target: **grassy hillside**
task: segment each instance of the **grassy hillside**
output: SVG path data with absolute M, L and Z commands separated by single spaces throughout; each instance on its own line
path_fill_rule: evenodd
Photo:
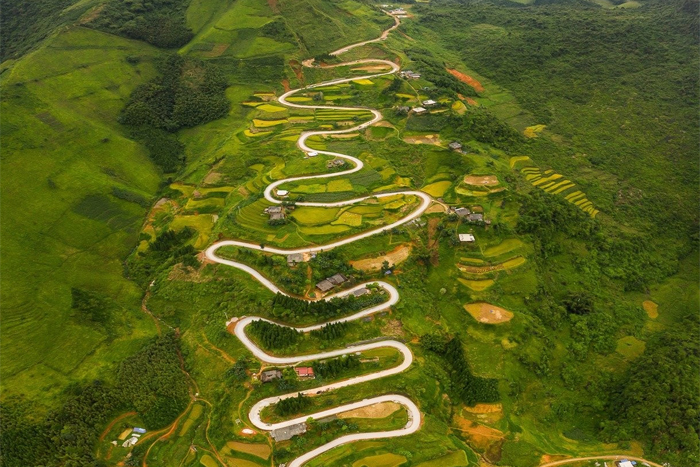
M 4 394 L 22 393 L 48 400 L 71 381 L 98 376 L 106 362 L 115 361 L 130 353 L 143 337 L 154 331 L 139 311 L 141 291 L 123 277 L 122 261 L 135 245 L 144 216 L 159 186 L 160 176 L 141 147 L 126 137 L 115 119 L 129 94 L 139 82 L 154 75 L 152 60 L 156 51 L 141 43 L 78 27 L 61 34 L 37 51 L 30 54 L 3 75 L 2 128 L 3 141 L 2 182 L 3 221 L 2 226 L 2 385 Z M 73 308 L 71 290 L 76 288 L 96 294 L 109 304 L 111 318 L 105 323 L 92 323 Z M 137 65 L 126 61 L 128 57 L 139 57 Z

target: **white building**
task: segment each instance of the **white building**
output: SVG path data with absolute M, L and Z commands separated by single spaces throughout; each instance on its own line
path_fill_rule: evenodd
M 277 190 L 276 192 L 278 196 L 282 197 L 286 197 L 289 193 L 289 191 L 287 190 Z
M 459 238 L 460 242 L 475 242 L 475 237 L 471 234 L 459 234 Z
M 136 437 L 132 437 L 128 439 L 122 444 L 122 447 L 128 448 L 132 447 L 138 442 L 138 438 Z
M 318 156 L 318 152 L 316 151 L 309 151 L 307 154 L 308 157 L 313 157 Z
M 412 112 L 417 115 L 419 115 L 427 113 L 427 109 L 426 109 L 423 107 L 416 107 L 412 109 Z
M 421 102 L 424 107 L 431 107 L 437 105 L 437 102 L 431 99 Z

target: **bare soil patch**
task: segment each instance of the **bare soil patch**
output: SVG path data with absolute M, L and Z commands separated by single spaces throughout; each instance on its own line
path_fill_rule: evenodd
M 443 205 L 438 203 L 433 203 L 430 207 L 426 209 L 425 214 L 438 213 L 445 213 L 447 208 Z
M 502 412 L 502 404 L 498 403 L 491 404 L 485 403 L 481 403 L 471 407 L 464 407 L 464 411 L 471 413 L 478 414 L 482 414 L 498 412 Z
M 230 45 L 230 44 L 225 43 L 215 44 L 211 51 L 204 53 L 203 55 L 207 57 L 216 57 L 220 56 L 227 50 Z
M 480 186 L 495 186 L 499 184 L 498 178 L 494 175 L 477 176 L 475 175 L 469 175 L 464 177 L 464 182 L 469 185 Z
M 103 4 L 94 9 L 81 18 L 79 22 L 81 25 L 89 23 L 96 19 L 104 9 L 106 6 L 106 4 Z
M 438 218 L 431 218 L 428 223 L 428 248 L 431 250 L 430 261 L 433 266 L 437 266 L 439 263 L 439 244 L 438 237 L 436 234 L 440 219 Z
M 190 267 L 186 267 L 181 264 L 178 264 L 172 268 L 168 276 L 168 280 L 172 281 L 175 280 L 179 281 L 199 283 L 205 282 L 209 279 L 202 277 L 201 273 L 201 269 L 195 269 Z
M 304 82 L 304 77 L 301 63 L 299 61 L 295 60 L 291 60 L 290 59 L 289 64 L 296 76 L 298 80 L 302 83 Z
M 204 181 L 204 185 L 211 185 L 219 183 L 223 176 L 223 174 L 216 172 L 211 172 L 205 177 Z
M 455 69 L 446 69 L 449 73 L 459 80 L 472 87 L 475 91 L 479 92 L 483 92 L 484 90 L 483 86 L 477 80 L 470 76 L 460 72 Z
M 281 82 L 281 83 L 283 86 L 285 92 L 287 92 L 291 90 L 291 87 L 288 79 L 286 78 L 284 78 Z
M 572 456 L 564 455 L 552 455 L 546 454 L 541 457 L 540 464 L 542 464 L 559 461 L 567 459 L 571 457 Z
M 382 71 L 389 68 L 385 65 L 366 65 L 368 66 L 364 66 L 353 68 L 352 67 L 351 71 Z
M 274 13 L 279 13 L 280 11 L 277 4 L 277 0 L 267 0 L 268 5 Z
M 658 316 L 658 306 L 655 302 L 648 300 L 643 302 L 643 307 L 650 319 L 656 319 Z
M 382 334 L 386 336 L 399 337 L 404 337 L 404 332 L 402 322 L 394 319 L 395 320 L 389 320 L 386 325 L 381 328 Z
M 359 133 L 347 133 L 345 134 L 338 134 L 330 135 L 331 138 L 336 139 L 351 139 L 356 137 L 360 135 Z
M 500 307 L 484 302 L 475 302 L 475 303 L 463 305 L 464 307 L 470 314 L 473 317 L 479 322 L 489 324 L 497 324 L 509 321 L 514 317 L 513 313 Z
M 439 135 L 435 134 L 430 135 L 410 136 L 404 137 L 404 141 L 411 144 L 429 144 L 440 145 L 441 143 Z
M 384 261 L 388 261 L 391 266 L 394 266 L 406 260 L 410 254 L 411 246 L 403 244 L 405 245 L 400 245 L 388 253 L 382 256 L 372 258 L 368 258 L 350 262 L 351 265 L 357 269 L 367 271 L 373 271 L 380 270 Z
M 400 404 L 393 402 L 385 402 L 364 407 L 339 414 L 338 418 L 342 419 L 351 418 L 372 418 L 376 419 L 381 418 L 385 418 L 392 414 L 401 408 Z
M 487 461 L 496 462 L 500 460 L 501 456 L 501 448 L 504 441 L 504 434 L 500 431 L 463 418 L 459 416 L 455 416 L 453 420 L 457 430 L 460 431 L 462 436 L 474 447 L 484 453 L 484 457 Z

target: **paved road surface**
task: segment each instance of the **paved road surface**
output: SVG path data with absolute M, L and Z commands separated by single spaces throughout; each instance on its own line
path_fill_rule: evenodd
M 291 462 L 288 467 L 298 467 L 327 451 L 341 445 L 360 440 L 397 437 L 414 433 L 420 429 L 421 413 L 415 403 L 403 395 L 387 394 L 344 405 L 301 417 L 272 424 L 262 422 L 260 415 L 263 409 L 284 399 L 297 396 L 298 392 L 288 394 L 263 399 L 254 405 L 249 414 L 250 422 L 261 430 L 269 431 L 294 425 L 303 422 L 309 418 L 319 419 L 374 404 L 390 401 L 401 404 L 408 411 L 408 422 L 403 428 L 389 431 L 346 435 L 306 453 Z M 407 190 L 398 192 L 376 194 L 333 203 L 297 202 L 296 206 L 314 206 L 331 207 L 351 205 L 373 198 L 389 197 L 398 194 L 414 196 L 420 198 L 420 204 L 415 210 L 403 218 L 388 225 L 320 246 L 291 249 L 283 249 L 234 240 L 220 241 L 209 247 L 205 253 L 209 260 L 239 269 L 249 274 L 274 293 L 284 293 L 274 283 L 250 266 L 217 256 L 216 251 L 223 246 L 234 246 L 286 255 L 294 253 L 309 253 L 327 250 L 354 242 L 407 223 L 419 217 L 430 205 L 432 198 L 424 192 Z M 380 348 L 394 348 L 402 354 L 403 360 L 395 367 L 341 381 L 301 392 L 305 394 L 315 394 L 399 374 L 409 368 L 413 361 L 413 355 L 407 346 L 395 340 L 384 340 L 331 351 L 290 357 L 277 357 L 266 353 L 249 338 L 245 331 L 248 325 L 258 320 L 271 321 L 255 316 L 231 319 L 227 325 L 235 322 L 235 334 L 241 341 L 259 360 L 272 365 L 294 365 L 304 361 L 320 360 Z M 306 145 L 306 140 L 312 136 L 355 132 L 366 128 L 383 119 L 381 113 L 373 109 L 366 109 L 374 115 L 372 119 L 349 129 L 334 131 L 310 131 L 302 133 L 297 143 L 298 148 L 307 153 L 312 151 L 347 160 L 353 165 L 351 169 L 339 172 L 290 178 L 276 181 L 265 189 L 264 196 L 268 201 L 279 204 L 283 201 L 274 197 L 275 191 L 282 184 L 295 181 L 343 176 L 359 171 L 364 167 L 362 161 L 349 155 L 328 151 L 314 150 Z M 395 287 L 382 280 L 375 283 L 388 293 L 388 301 L 330 323 L 353 321 L 386 309 L 398 302 L 399 294 Z M 364 59 L 335 66 L 345 66 L 366 63 L 377 63 L 387 65 L 390 71 L 314 84 L 302 89 L 307 89 L 392 74 L 399 70 L 399 66 L 392 62 L 384 60 Z M 296 89 L 283 94 L 277 101 L 289 107 L 310 109 L 357 110 L 357 107 L 325 106 L 313 106 L 290 103 L 287 98 L 301 89 Z M 383 40 L 401 23 L 395 17 L 395 24 L 376 39 L 352 45 L 331 53 L 338 55 L 365 44 Z M 368 284 L 361 284 L 350 289 L 324 298 L 325 300 L 345 296 Z M 296 329 L 303 332 L 319 329 L 328 323 L 319 324 Z

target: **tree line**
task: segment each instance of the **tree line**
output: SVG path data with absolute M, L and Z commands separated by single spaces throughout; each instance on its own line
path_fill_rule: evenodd
M 275 406 L 274 410 L 277 415 L 284 417 L 302 412 L 311 405 L 311 399 L 301 393 L 298 393 L 296 397 L 292 397 L 279 401 Z
M 314 362 L 312 366 L 317 377 L 328 378 L 335 378 L 348 371 L 358 368 L 361 364 L 360 359 L 355 355 L 347 355 L 343 357 L 321 362 Z
M 194 58 L 171 54 L 157 64 L 159 76 L 146 83 L 135 88 L 120 114 L 119 121 L 130 128 L 132 135 L 146 146 L 153 161 L 166 173 L 175 172 L 184 161 L 184 146 L 173 133 L 182 128 L 187 128 L 202 124 L 225 116 L 230 108 L 230 103 L 224 94 L 228 85 L 227 78 L 216 66 Z
M 267 349 L 280 349 L 289 347 L 294 345 L 300 340 L 302 333 L 292 328 L 278 325 L 262 320 L 252 321 L 248 328 L 251 334 Z
M 90 27 L 130 38 L 144 41 L 161 48 L 178 48 L 189 42 L 194 35 L 186 24 L 185 14 L 190 0 L 172 0 L 128 1 L 112 0 L 107 2 L 96 18 L 86 24 Z
M 199 267 L 199 262 L 196 257 L 198 252 L 188 242 L 196 232 L 192 228 L 186 227 L 178 232 L 171 230 L 165 231 L 156 237 L 149 245 L 146 251 L 141 251 L 127 261 L 126 268 L 126 273 L 128 277 L 145 287 L 158 271 L 167 269 L 180 262 L 187 267 Z
M 276 316 L 311 317 L 322 319 L 329 319 L 340 316 L 347 315 L 384 302 L 387 298 L 383 294 L 375 292 L 357 297 L 352 295 L 341 298 L 337 297 L 330 300 L 311 301 L 301 300 L 278 293 L 273 300 L 272 314 Z
M 330 323 L 325 325 L 321 328 L 317 330 L 312 330 L 310 334 L 313 337 L 323 340 L 331 340 L 338 339 L 344 336 L 347 332 L 350 326 L 348 322 L 337 322 L 335 323 Z
M 500 400 L 498 389 L 498 380 L 475 376 L 471 371 L 460 340 L 457 336 L 450 339 L 438 334 L 426 334 L 421 337 L 421 345 L 426 349 L 442 357 L 449 366 L 450 380 L 450 387 L 447 391 L 452 393 L 468 406 L 472 406 L 477 403 L 488 403 Z

